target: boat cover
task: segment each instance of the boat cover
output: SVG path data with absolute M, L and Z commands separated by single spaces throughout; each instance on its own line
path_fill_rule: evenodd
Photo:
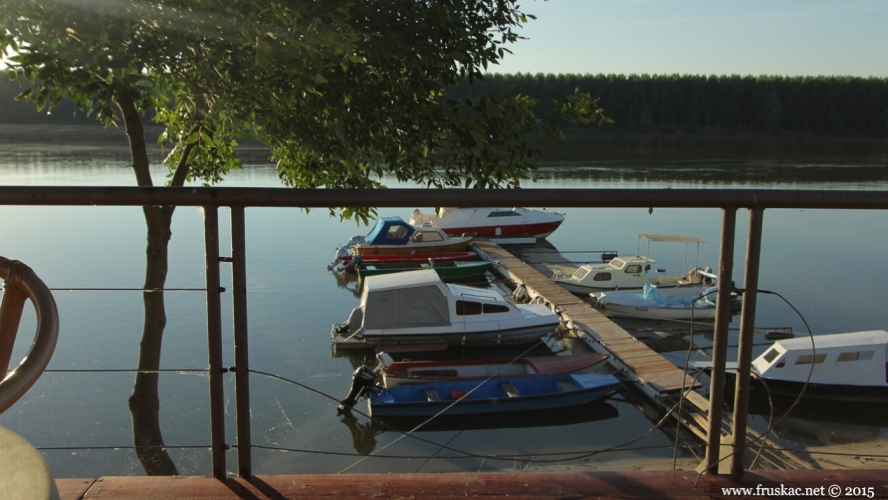
M 684 308 L 689 307 L 693 302 L 697 301 L 696 307 L 713 307 L 712 300 L 701 300 L 705 297 L 714 297 L 715 286 L 703 290 L 690 296 L 674 296 L 660 293 L 658 287 L 649 283 L 644 283 L 642 294 L 603 294 L 606 299 L 605 303 L 612 303 L 620 305 L 631 306 L 663 307 L 668 308 Z
M 365 306 L 364 330 L 446 326 L 450 326 L 448 301 L 436 285 L 415 287 L 397 288 L 368 293 Z
M 404 221 L 399 217 L 383 217 L 379 219 L 365 239 L 371 245 L 406 245 L 415 231 L 414 227 Z

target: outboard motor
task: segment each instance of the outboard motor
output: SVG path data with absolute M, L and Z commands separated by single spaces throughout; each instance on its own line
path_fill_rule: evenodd
M 349 263 L 344 266 L 340 267 L 338 270 L 339 272 L 343 272 L 348 270 L 362 263 L 362 259 L 359 255 L 355 255 Z
M 354 373 L 350 390 L 346 398 L 341 401 L 337 409 L 337 416 L 350 412 L 353 407 L 357 402 L 358 399 L 365 391 L 374 386 L 376 377 L 375 371 L 365 365 L 358 368 Z
M 339 245 L 335 250 L 334 260 L 328 265 L 328 269 L 331 270 L 335 269 L 338 264 L 347 256 L 349 252 L 347 247 L 343 247 L 343 245 Z
M 346 244 L 340 245 L 336 248 L 334 260 L 328 265 L 328 269 L 334 269 L 343 259 L 349 255 L 353 246 L 364 242 L 364 236 L 360 235 L 355 235 Z

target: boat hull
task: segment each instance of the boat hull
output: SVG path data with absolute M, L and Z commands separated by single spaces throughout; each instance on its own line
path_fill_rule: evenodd
M 478 256 L 475 252 L 469 251 L 463 252 L 442 252 L 418 254 L 370 254 L 361 256 L 362 263 L 387 262 L 413 262 L 417 261 L 428 262 L 429 260 L 438 261 L 473 261 L 477 260 Z M 348 264 L 354 259 L 350 255 L 342 259 L 342 264 Z
M 375 417 L 398 416 L 433 416 L 443 411 L 445 415 L 475 415 L 563 408 L 589 403 L 615 392 L 620 383 L 613 375 L 582 375 L 550 375 L 517 377 L 476 381 L 409 385 L 390 389 L 376 389 L 369 396 L 370 415 Z
M 491 331 L 436 333 L 430 330 L 425 333 L 405 334 L 355 334 L 338 332 L 336 328 L 345 325 L 341 324 L 334 325 L 331 335 L 332 344 L 337 348 L 372 348 L 378 345 L 395 346 L 405 346 L 438 345 L 442 343 L 449 345 L 479 346 L 518 343 L 533 341 L 554 333 L 558 323 Z
M 552 279 L 561 287 L 575 294 L 582 295 L 587 295 L 591 293 L 614 291 L 615 287 L 599 287 L 579 284 L 575 281 L 559 279 Z M 683 287 L 684 288 L 694 287 L 699 289 L 703 287 L 703 282 L 695 283 L 686 281 L 684 276 L 679 277 L 671 277 L 661 281 L 652 279 L 651 283 L 662 289 Z M 641 290 L 643 286 L 621 286 L 618 290 Z
M 426 254 L 437 253 L 460 252 L 465 252 L 471 244 L 473 240 L 472 238 L 460 238 L 459 241 L 440 245 L 429 246 L 420 244 L 416 245 L 376 245 L 362 244 L 354 247 L 354 252 L 362 257 L 370 255 L 381 254 L 396 254 L 400 255 L 409 254 Z
M 860 385 L 809 383 L 805 389 L 802 399 L 807 400 L 823 400 L 876 403 L 888 403 L 888 385 L 878 386 L 874 385 L 868 386 Z M 764 394 L 770 393 L 777 396 L 796 398 L 800 393 L 805 385 L 803 382 L 788 381 L 770 378 L 765 379 L 764 385 L 759 378 L 752 378 L 750 390 Z M 735 387 L 736 379 L 736 373 L 726 372 L 727 387 Z
M 419 269 L 434 269 L 439 276 L 444 279 L 454 279 L 479 276 L 484 275 L 492 265 L 490 262 L 480 261 L 469 262 L 449 261 L 443 261 L 436 265 L 431 265 L 427 262 L 417 260 L 410 262 L 383 262 L 372 264 L 361 264 L 356 271 L 361 279 L 371 276 L 411 271 Z
M 613 304 L 605 304 L 607 312 L 616 317 L 622 317 L 648 319 L 678 319 L 711 320 L 715 318 L 716 314 L 716 308 L 706 308 L 696 307 L 693 311 L 689 308 L 674 308 L 647 306 L 637 306 Z
M 553 233 L 562 224 L 563 220 L 551 222 L 528 224 L 455 227 L 440 227 L 446 234 L 457 236 L 466 233 L 474 234 L 476 237 L 499 238 L 522 237 L 532 237 L 538 239 L 544 239 Z
M 596 369 L 610 357 L 602 353 L 585 353 L 576 355 L 533 357 L 510 359 L 463 360 L 455 361 L 409 361 L 392 363 L 383 373 L 383 386 L 389 388 L 401 385 L 427 383 L 485 379 L 489 377 L 500 378 L 531 375 L 581 374 Z

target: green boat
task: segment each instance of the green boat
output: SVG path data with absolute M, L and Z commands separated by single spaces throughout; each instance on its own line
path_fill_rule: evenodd
M 479 261 L 437 261 L 433 263 L 420 261 L 396 261 L 394 262 L 380 262 L 357 265 L 357 272 L 361 280 L 370 276 L 426 269 L 434 269 L 442 279 L 457 279 L 484 275 L 491 266 L 491 262 Z

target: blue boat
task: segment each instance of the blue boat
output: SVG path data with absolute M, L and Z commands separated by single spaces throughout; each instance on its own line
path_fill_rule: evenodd
M 401 386 L 389 389 L 374 387 L 369 394 L 370 416 L 432 416 L 444 410 L 444 415 L 471 415 L 562 408 L 588 403 L 602 398 L 616 391 L 620 381 L 610 374 L 563 374 L 559 375 L 542 375 L 496 378 L 483 381 L 465 381 L 441 382 Z

